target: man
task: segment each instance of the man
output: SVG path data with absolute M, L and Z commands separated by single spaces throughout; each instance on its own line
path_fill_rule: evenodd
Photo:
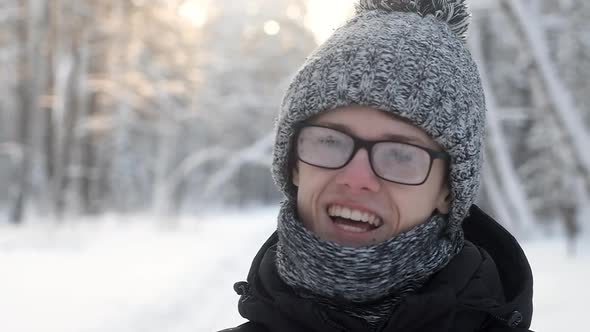
M 464 43 L 468 14 L 463 0 L 384 1 L 360 0 L 355 16 L 337 31 L 309 57 L 288 88 L 279 114 L 272 172 L 276 182 L 286 197 L 281 207 L 277 229 L 255 258 L 246 282 L 237 283 L 235 289 L 240 294 L 239 311 L 249 322 L 227 331 L 528 331 L 532 314 L 532 274 L 522 249 L 510 234 L 473 204 L 479 186 L 485 123 L 485 102 L 477 68 Z

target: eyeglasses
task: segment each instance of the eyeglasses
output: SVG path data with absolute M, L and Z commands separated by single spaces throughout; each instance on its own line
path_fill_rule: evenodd
M 450 155 L 447 153 L 404 142 L 388 140 L 370 141 L 364 140 L 347 133 L 328 127 L 302 123 L 296 129 L 296 155 L 300 161 L 313 166 L 329 169 L 341 169 L 349 163 L 360 148 L 368 150 L 370 165 L 373 171 L 379 178 L 392 182 L 407 185 L 422 185 L 428 177 L 431 170 L 434 159 L 450 160 Z

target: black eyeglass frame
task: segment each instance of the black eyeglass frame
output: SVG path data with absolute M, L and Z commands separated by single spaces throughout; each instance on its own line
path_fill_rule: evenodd
M 374 174 L 379 178 L 389 182 L 405 185 L 414 186 L 418 186 L 424 184 L 427 180 L 430 174 L 434 160 L 439 159 L 449 162 L 452 157 L 447 152 L 439 151 L 422 146 L 399 140 L 377 140 L 375 141 L 362 139 L 350 133 L 327 126 L 307 123 L 303 122 L 295 125 L 294 146 L 294 151 L 298 160 L 309 165 L 321 168 L 334 170 L 343 168 L 350 163 L 350 162 L 361 148 L 363 148 L 368 152 L 370 166 Z M 390 180 L 385 178 L 378 174 L 373 166 L 373 157 L 372 150 L 375 145 L 380 143 L 396 143 L 408 145 L 418 148 L 424 151 L 429 155 L 430 161 L 428 170 L 422 182 L 418 183 L 407 183 Z M 324 128 L 336 131 L 353 139 L 353 149 L 349 157 L 343 165 L 338 167 L 329 167 L 318 165 L 305 161 L 299 156 L 298 149 L 298 139 L 301 132 L 305 127 L 315 127 Z

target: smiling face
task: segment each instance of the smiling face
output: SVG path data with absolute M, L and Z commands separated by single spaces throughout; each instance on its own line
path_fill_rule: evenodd
M 347 165 L 339 169 L 327 169 L 314 166 L 298 161 L 293 171 L 293 184 L 298 187 L 297 194 L 297 207 L 299 216 L 306 227 L 322 239 L 332 241 L 344 245 L 356 247 L 385 241 L 424 222 L 436 211 L 447 214 L 450 206 L 449 189 L 445 177 L 445 168 L 444 161 L 435 158 L 428 178 L 424 183 L 416 186 L 394 183 L 379 178 L 373 171 L 370 164 L 368 151 L 360 148 Z M 440 147 L 421 129 L 381 111 L 372 108 L 359 106 L 348 106 L 339 108 L 322 114 L 315 118 L 310 123 L 336 129 L 366 140 L 385 140 L 392 136 L 401 137 L 409 143 L 441 151 Z

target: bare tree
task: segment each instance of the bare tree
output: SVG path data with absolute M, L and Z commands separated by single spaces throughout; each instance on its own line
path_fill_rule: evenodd
M 545 86 L 545 91 L 550 98 L 555 112 L 561 124 L 565 129 L 570 141 L 576 152 L 575 156 L 578 161 L 580 170 L 585 173 L 586 177 L 590 182 L 590 154 L 584 153 L 586 146 L 590 140 L 590 136 L 588 130 L 584 124 L 584 120 L 573 99 L 572 95 L 565 86 L 554 63 L 550 57 L 550 51 L 544 33 L 544 29 L 539 20 L 539 14 L 530 3 L 526 3 L 521 1 L 512 1 L 502 0 L 503 7 L 514 20 L 517 24 L 522 35 L 522 39 L 531 51 L 531 56 L 533 60 L 533 64 L 538 67 L 539 72 Z
M 18 89 L 19 110 L 18 129 L 18 141 L 22 148 L 23 156 L 18 171 L 17 179 L 18 187 L 11 213 L 10 220 L 15 223 L 22 222 L 30 195 L 31 187 L 31 176 L 32 164 L 36 148 L 34 137 L 36 118 L 44 77 L 43 59 L 40 49 L 43 38 L 43 33 L 46 23 L 47 7 L 45 2 L 40 0 L 20 0 L 19 5 L 21 13 L 17 29 L 21 56 L 18 63 L 18 70 L 20 77 Z
M 487 146 L 489 153 L 489 168 L 485 173 L 484 180 L 490 193 L 490 197 L 497 211 L 504 218 L 509 218 L 505 222 L 511 225 L 523 235 L 534 226 L 534 221 L 524 188 L 515 168 L 510 151 L 509 145 L 505 139 L 505 134 L 502 128 L 502 124 L 498 115 L 498 108 L 495 95 L 486 73 L 487 69 L 483 61 L 482 42 L 479 30 L 478 22 L 473 22 L 471 29 L 471 47 L 474 58 L 479 62 L 482 84 L 486 95 L 487 117 L 487 136 L 489 140 Z M 507 196 L 507 200 L 500 200 L 501 196 Z M 495 178 L 492 169 L 498 171 Z M 501 189 L 504 195 L 498 194 Z M 498 186 L 494 182 L 498 182 L 502 184 Z M 508 214 L 511 209 L 513 213 Z

